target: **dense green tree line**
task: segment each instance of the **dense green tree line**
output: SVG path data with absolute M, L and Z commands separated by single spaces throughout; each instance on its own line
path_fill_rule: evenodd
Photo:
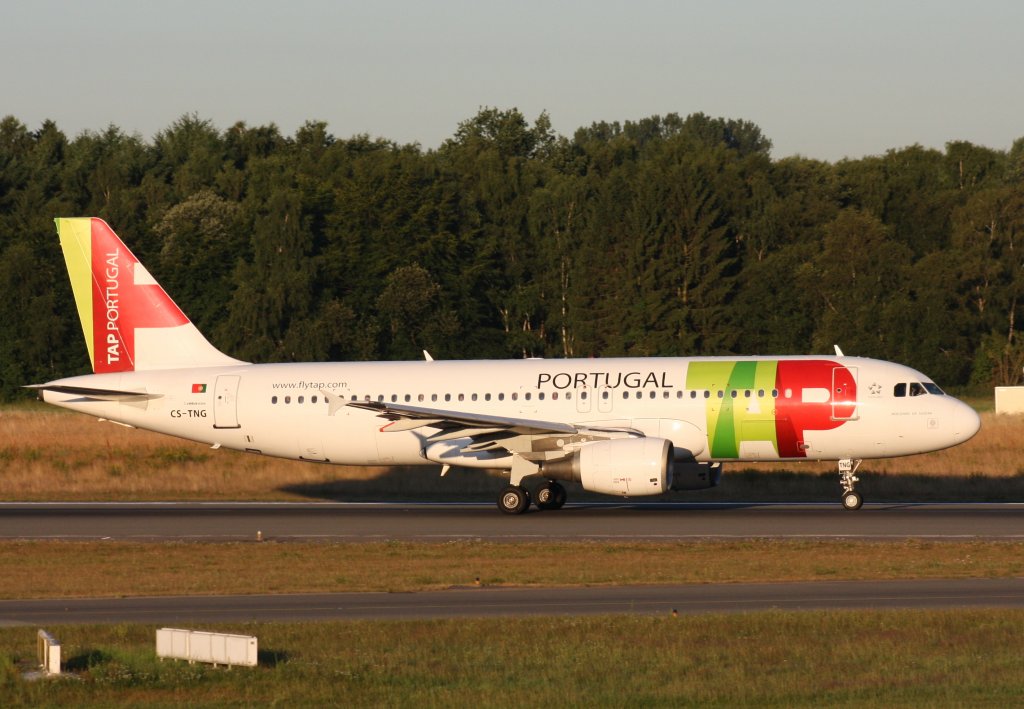
M 149 142 L 113 127 L 70 139 L 49 121 L 33 132 L 12 116 L 0 122 L 0 397 L 16 397 L 19 385 L 86 371 L 88 362 L 52 220 L 57 216 L 100 216 L 107 219 L 213 343 L 233 356 L 258 361 L 419 358 L 423 348 L 440 358 L 643 355 L 821 353 L 839 343 L 846 353 L 893 359 L 921 369 L 945 384 L 1018 383 L 1024 358 L 1015 315 L 1024 308 L 1024 138 L 1006 152 L 954 141 L 943 152 L 915 146 L 834 164 L 797 157 L 772 160 L 770 142 L 753 123 L 695 114 L 591 125 L 568 137 L 555 134 L 545 114 L 531 124 L 518 110 L 483 109 L 435 151 L 360 135 L 342 141 L 313 121 L 286 137 L 274 126 L 235 125 L 222 132 L 196 116 L 184 116 Z

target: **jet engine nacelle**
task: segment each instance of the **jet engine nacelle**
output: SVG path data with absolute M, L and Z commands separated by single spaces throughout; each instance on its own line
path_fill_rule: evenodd
M 585 490 L 611 495 L 636 496 L 663 494 L 668 491 L 672 484 L 673 446 L 667 439 L 645 437 L 607 440 L 587 444 L 568 458 L 543 464 L 542 474 L 552 479 L 580 482 Z

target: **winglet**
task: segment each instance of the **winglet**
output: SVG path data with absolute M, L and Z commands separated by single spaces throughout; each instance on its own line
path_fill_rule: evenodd
M 97 373 L 239 364 L 244 363 L 222 354 L 208 342 L 107 224 L 98 217 L 60 218 L 55 220 L 93 370 Z
M 840 357 L 844 357 L 844 355 L 838 344 L 834 344 L 834 347 L 836 356 Z

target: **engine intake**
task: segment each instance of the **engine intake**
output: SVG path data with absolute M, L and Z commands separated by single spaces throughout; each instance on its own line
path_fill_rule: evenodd
M 607 440 L 587 444 L 568 458 L 544 463 L 542 467 L 542 474 L 552 479 L 579 482 L 585 490 L 613 495 L 630 496 L 657 495 L 667 492 L 672 487 L 673 453 L 672 443 L 665 439 L 644 437 Z

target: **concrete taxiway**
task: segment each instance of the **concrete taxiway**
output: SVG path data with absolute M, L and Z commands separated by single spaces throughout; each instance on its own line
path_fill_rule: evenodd
M 560 588 L 479 588 L 413 593 L 360 593 L 158 597 L 0 601 L 0 626 L 126 622 L 153 624 L 184 623 L 408 619 L 596 614 L 684 614 L 773 610 L 943 608 L 1024 608 L 1024 579 L 966 579 L 944 580 L 693 585 Z
M 1024 504 L 907 504 L 869 503 L 857 512 L 844 511 L 839 504 L 722 503 L 573 503 L 558 511 L 535 511 L 519 516 L 502 515 L 493 504 L 419 503 L 213 503 L 0 503 L 0 539 L 81 539 L 230 541 L 254 539 L 259 531 L 266 540 L 378 541 L 392 539 L 428 541 L 479 539 L 492 541 L 589 540 L 672 540 L 718 538 L 836 538 L 888 540 L 909 539 L 1024 539 Z

